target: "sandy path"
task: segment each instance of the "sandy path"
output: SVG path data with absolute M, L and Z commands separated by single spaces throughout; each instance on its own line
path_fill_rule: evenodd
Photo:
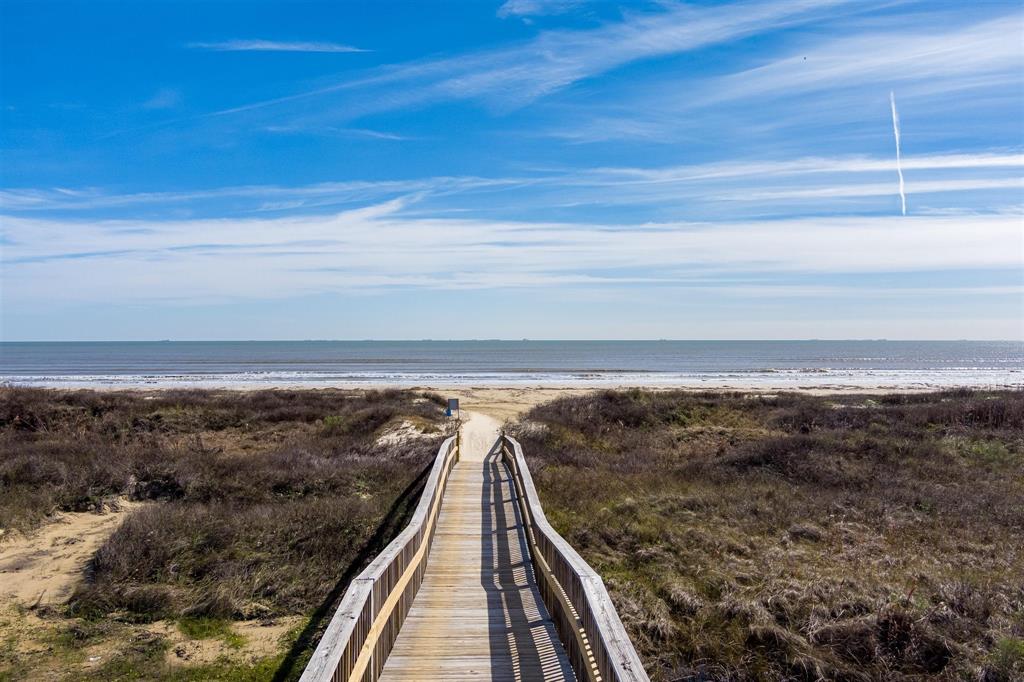
M 501 424 L 509 420 L 516 420 L 535 406 L 567 396 L 577 396 L 610 389 L 604 386 L 584 387 L 495 387 L 462 385 L 458 386 L 421 386 L 418 390 L 430 390 L 446 397 L 458 397 L 463 408 L 463 416 L 465 420 L 470 412 L 479 413 L 492 418 Z M 895 392 L 908 393 L 921 393 L 936 389 L 919 388 L 903 389 L 849 387 L 815 388 L 788 387 L 783 390 L 813 395 L 832 395 L 844 393 L 853 393 L 865 395 L 881 395 Z M 713 387 L 684 387 L 650 386 L 644 390 L 659 391 L 681 390 L 692 391 L 717 390 L 728 391 L 741 389 L 717 389 Z M 752 393 L 769 394 L 776 393 L 780 390 L 762 386 L 744 389 Z
M 90 513 L 65 513 L 27 537 L 16 537 L 0 543 L 0 600 L 26 607 L 62 603 L 68 598 L 82 574 L 89 559 L 129 512 L 141 505 L 136 502 L 120 501 L 116 509 L 102 514 Z
M 461 386 L 439 390 L 447 397 L 458 397 L 463 408 L 463 419 L 471 412 L 492 418 L 502 425 L 507 420 L 514 420 L 534 406 L 568 395 L 582 395 L 595 391 L 591 388 L 567 388 L 521 387 L 500 388 Z
M 461 430 L 460 461 L 483 462 L 487 454 L 500 433 L 502 423 L 493 417 L 476 411 L 462 410 L 462 416 L 463 422 Z

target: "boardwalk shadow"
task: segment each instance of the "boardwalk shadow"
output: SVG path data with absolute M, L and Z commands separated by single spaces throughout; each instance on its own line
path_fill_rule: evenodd
M 487 596 L 489 638 L 492 680 L 574 680 L 575 676 L 563 652 L 554 626 L 543 604 L 537 587 L 514 487 L 499 452 L 493 449 L 485 458 L 481 510 L 482 527 L 481 582 Z

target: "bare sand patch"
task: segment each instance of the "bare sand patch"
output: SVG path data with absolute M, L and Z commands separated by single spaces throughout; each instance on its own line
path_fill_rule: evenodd
M 447 397 L 456 397 L 460 399 L 460 406 L 465 411 L 475 411 L 491 417 L 502 423 L 517 419 L 535 406 L 567 396 L 576 396 L 610 389 L 605 386 L 514 386 L 508 387 L 455 385 L 422 387 L 417 390 L 429 390 Z M 814 395 L 825 395 L 841 393 L 853 393 L 871 395 L 899 392 L 908 393 L 926 392 L 926 389 L 859 388 L 838 386 L 834 387 L 800 388 L 796 387 L 784 390 Z M 634 387 L 652 391 L 673 391 L 678 390 L 695 391 L 738 391 L 754 393 L 778 393 L 778 388 L 770 389 L 764 386 L 743 388 L 717 389 L 709 387 L 659 386 Z
M 263 620 L 235 621 L 230 624 L 231 638 L 193 639 L 184 634 L 175 622 L 161 621 L 145 624 L 131 624 L 108 619 L 99 623 L 87 624 L 80 619 L 64 617 L 52 611 L 31 611 L 8 603 L 0 604 L 0 679 L 49 680 L 74 679 L 77 670 L 82 675 L 96 675 L 111 661 L 124 659 L 132 649 L 159 643 L 167 671 L 213 664 L 244 667 L 281 654 L 285 649 L 287 637 L 306 620 L 304 616 L 289 616 Z M 75 643 L 75 631 L 91 631 L 86 642 Z M 159 672 L 159 666 L 149 672 Z
M 55 607 L 65 603 L 83 574 L 88 560 L 129 513 L 144 504 L 120 499 L 104 506 L 101 512 L 64 512 L 54 517 L 52 521 L 26 536 L 9 530 L 0 541 L 0 633 L 9 656 L 0 656 L 0 673 L 9 673 L 12 679 L 59 679 L 65 676 L 70 666 L 79 661 L 83 668 L 93 667 L 108 657 L 115 644 L 108 641 L 77 652 L 66 651 L 60 636 L 78 620 L 61 616 Z
M 36 608 L 65 602 L 82 574 L 89 559 L 129 512 L 139 507 L 142 503 L 120 499 L 109 505 L 104 505 L 103 512 L 68 512 L 59 514 L 52 522 L 27 535 L 15 534 L 0 543 L 0 600 L 24 608 Z
M 131 624 L 108 620 L 101 625 L 102 633 L 85 646 L 74 646 L 72 633 L 83 625 L 81 619 L 65 616 L 59 606 L 66 602 L 82 575 L 91 556 L 129 513 L 145 504 L 121 500 L 115 505 L 105 507 L 104 512 L 64 513 L 28 536 L 18 534 L 8 538 L 0 547 L 0 643 L 5 652 L 0 653 L 0 678 L 10 674 L 10 679 L 56 680 L 65 678 L 74 670 L 97 670 L 110 660 L 123 656 L 123 649 L 158 639 L 167 641 L 165 663 L 175 667 L 220 663 L 247 665 L 281 653 L 285 636 L 306 620 L 303 616 L 231 622 L 231 638 L 191 639 L 174 622 L 158 621 L 147 624 Z
M 513 420 L 536 405 L 569 395 L 580 395 L 601 389 L 593 388 L 518 387 L 452 386 L 428 389 L 441 393 L 447 397 L 456 397 L 460 399 L 460 407 L 465 411 L 475 411 L 488 416 L 502 423 L 508 420 Z
M 433 424 L 424 420 L 401 419 L 394 420 L 383 428 L 381 434 L 374 443 L 378 446 L 389 446 L 412 440 L 428 439 L 436 436 L 437 430 Z
M 864 387 L 839 385 L 829 386 L 790 386 L 786 387 L 762 385 L 736 386 L 725 386 L 625 385 L 619 386 L 584 384 L 559 386 L 503 386 L 443 385 L 410 387 L 410 390 L 421 390 L 434 392 L 446 397 L 459 398 L 462 411 L 475 411 L 491 417 L 502 423 L 516 420 L 535 406 L 567 396 L 576 396 L 607 390 L 618 390 L 634 388 L 650 391 L 737 392 L 756 394 L 776 394 L 780 392 L 789 392 L 820 396 L 840 394 L 881 395 L 896 393 L 925 393 L 937 391 L 940 387 Z M 351 390 L 362 390 L 357 387 Z
M 167 642 L 166 663 L 173 666 L 190 666 L 222 662 L 250 664 L 282 652 L 282 639 L 305 619 L 301 616 L 231 622 L 232 638 L 190 639 L 174 622 L 162 621 L 139 625 L 108 621 L 104 627 L 106 633 L 87 646 L 76 648 L 63 641 L 81 620 L 65 617 L 58 607 L 67 601 L 92 555 L 130 512 L 146 504 L 122 499 L 104 507 L 103 512 L 61 513 L 51 522 L 28 535 L 12 534 L 0 546 L 0 635 L 10 657 L 0 656 L 0 672 L 11 673 L 14 679 L 61 679 L 74 669 L 85 671 L 97 668 L 120 655 L 123 647 L 160 637 Z
M 460 455 L 460 461 L 465 460 L 483 462 L 499 435 L 501 428 L 501 423 L 495 418 L 482 412 L 464 410 L 462 415 L 463 421 L 460 436 L 461 440 Z
M 172 666 L 200 665 L 214 663 L 252 664 L 266 657 L 277 655 L 282 651 L 284 637 L 306 620 L 301 616 L 288 616 L 270 619 L 232 622 L 230 628 L 234 636 L 230 639 L 219 638 L 193 639 L 184 634 L 173 622 L 159 621 L 148 626 L 151 631 L 165 638 L 169 644 L 165 658 L 167 663 Z

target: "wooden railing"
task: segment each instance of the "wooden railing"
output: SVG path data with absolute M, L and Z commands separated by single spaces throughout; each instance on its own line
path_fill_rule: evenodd
M 378 678 L 422 581 L 446 484 L 459 455 L 457 437 L 450 437 L 442 444 L 425 485 L 420 501 L 409 524 L 361 574 L 352 581 L 300 679 L 301 682 L 375 682 Z
M 511 437 L 501 436 L 501 452 L 513 478 L 539 589 L 578 679 L 593 682 L 647 682 L 648 678 L 601 579 L 579 555 L 547 522 L 519 443 Z

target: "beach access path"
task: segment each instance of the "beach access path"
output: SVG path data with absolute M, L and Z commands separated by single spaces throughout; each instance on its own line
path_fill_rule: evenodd
M 444 498 L 424 580 L 383 669 L 381 680 L 486 680 L 515 682 L 572 680 L 576 678 L 537 588 L 512 481 L 500 455 L 490 452 L 499 434 L 501 423 L 486 414 L 463 411 L 460 458 L 452 472 Z

